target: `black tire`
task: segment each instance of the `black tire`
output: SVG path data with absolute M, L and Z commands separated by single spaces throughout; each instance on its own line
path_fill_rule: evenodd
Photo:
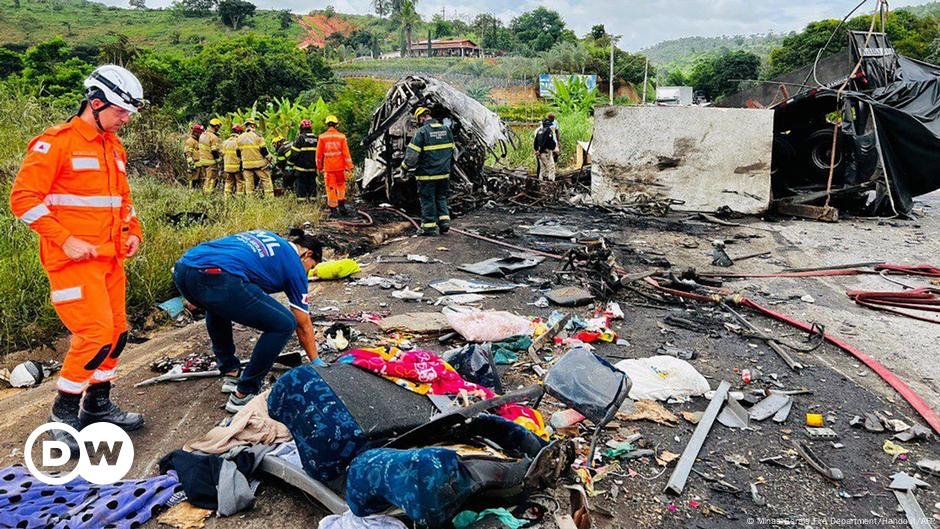
M 826 185 L 829 175 L 831 161 L 833 134 L 833 128 L 824 128 L 811 133 L 806 139 L 803 152 L 809 173 L 816 184 Z M 846 153 L 844 149 L 846 141 L 845 135 L 839 132 L 833 179 L 834 186 L 843 180 L 846 163 Z

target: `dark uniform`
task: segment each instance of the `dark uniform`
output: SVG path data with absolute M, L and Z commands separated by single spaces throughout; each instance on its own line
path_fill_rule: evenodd
M 279 142 L 275 142 L 274 147 L 275 151 L 274 162 L 274 171 L 276 175 L 282 179 L 283 186 L 284 190 L 293 192 L 294 183 L 293 180 L 293 174 L 287 171 L 287 155 L 292 143 L 282 138 Z
M 432 119 L 423 125 L 417 132 L 406 150 L 402 168 L 407 172 L 413 173 L 417 182 L 422 218 L 421 229 L 435 233 L 439 227 L 442 234 L 448 230 L 450 219 L 447 198 L 449 190 L 449 179 L 454 160 L 454 142 L 451 130 L 436 120 Z
M 310 132 L 301 132 L 297 136 L 286 156 L 288 171 L 293 173 L 295 180 L 295 193 L 298 199 L 311 199 L 316 197 L 317 193 L 316 176 L 317 172 L 316 159 L 316 153 L 318 137 Z

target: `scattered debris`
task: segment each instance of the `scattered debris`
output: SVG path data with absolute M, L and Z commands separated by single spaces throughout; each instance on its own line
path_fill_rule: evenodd
M 825 464 L 806 444 L 796 442 L 794 446 L 800 456 L 815 470 L 826 478 L 836 481 L 842 480 L 844 476 L 841 470 L 835 467 L 831 467 Z
M 535 267 L 545 259 L 544 257 L 525 253 L 514 252 L 509 254 L 507 257 L 493 258 L 470 264 L 465 264 L 458 267 L 459 270 L 478 275 L 487 276 L 506 276 L 521 270 Z
M 674 398 L 683 398 L 703 395 L 710 389 L 707 381 L 692 365 L 685 361 L 671 356 L 660 355 L 647 358 L 623 360 L 614 365 L 619 369 L 627 374 L 633 383 L 630 398 L 634 400 L 648 400 L 652 399 L 665 401 Z
M 496 342 L 522 335 L 531 335 L 533 331 L 531 323 L 528 319 L 505 311 L 473 311 L 463 312 L 447 311 L 446 318 L 451 328 L 458 332 L 465 340 L 472 342 Z
M 697 426 L 666 486 L 665 491 L 678 496 L 682 493 L 692 467 L 719 412 L 723 402 L 727 399 L 730 383 L 726 381 L 722 381 L 706 409 L 702 419 Z
M 925 514 L 916 499 L 914 493 L 918 487 L 930 487 L 927 483 L 901 472 L 892 475 L 892 481 L 888 488 L 892 489 L 911 527 L 917 529 L 929 529 L 931 526 Z
M 400 331 L 421 334 L 429 334 L 442 333 L 452 329 L 447 317 L 443 314 L 438 312 L 408 312 L 383 318 L 376 323 L 384 332 L 395 331 Z
M 500 283 L 486 282 L 478 280 L 452 279 L 431 282 L 429 286 L 443 295 L 464 294 L 477 294 L 507 292 L 519 287 L 519 285 L 508 283 Z
M 632 421 L 643 420 L 649 420 L 659 424 L 670 426 L 675 426 L 678 422 L 678 418 L 671 412 L 657 402 L 652 400 L 641 400 L 633 403 L 633 410 L 630 414 L 622 413 L 617 416 L 622 420 Z
M 548 291 L 544 296 L 551 302 L 557 305 L 569 307 L 572 306 L 581 306 L 590 303 L 593 299 L 593 295 L 589 292 L 581 288 L 575 287 L 561 287 Z
M 753 406 L 749 412 L 749 417 L 754 420 L 761 421 L 776 415 L 779 411 L 788 406 L 792 405 L 792 396 L 775 393 L 771 394 Z
M 729 397 L 722 410 L 717 417 L 718 422 L 727 427 L 735 429 L 745 429 L 749 427 L 749 412 L 742 407 L 739 400 Z

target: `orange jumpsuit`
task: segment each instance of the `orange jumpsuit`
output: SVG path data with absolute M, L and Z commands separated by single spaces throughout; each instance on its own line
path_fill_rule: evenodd
M 126 153 L 120 140 L 112 133 L 99 133 L 96 128 L 75 116 L 67 122 L 50 128 L 29 142 L 27 154 L 13 184 L 10 199 L 11 212 L 39 235 L 40 259 L 50 281 L 52 304 L 60 319 L 73 335 L 57 384 L 59 391 L 81 394 L 89 384 L 115 379 L 118 358 L 125 345 L 128 329 L 125 305 L 125 273 L 126 241 L 132 234 L 142 239 L 141 229 L 131 199 L 126 170 Z M 62 245 L 70 235 L 97 246 L 98 258 L 74 262 L 64 252 Z
M 340 201 L 346 201 L 346 171 L 353 169 L 353 164 L 349 150 L 346 136 L 331 125 L 327 131 L 319 136 L 316 153 L 317 170 L 324 172 L 324 185 L 327 196 L 327 205 L 331 208 L 336 208 Z

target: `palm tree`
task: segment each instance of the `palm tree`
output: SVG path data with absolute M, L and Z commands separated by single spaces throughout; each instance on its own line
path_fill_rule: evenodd
M 399 9 L 397 16 L 397 21 L 405 37 L 405 41 L 401 51 L 401 57 L 409 56 L 412 40 L 412 33 L 416 26 L 421 22 L 421 18 L 415 9 L 415 0 L 402 0 Z
M 385 15 L 389 13 L 391 6 L 391 2 L 388 0 L 372 0 L 372 5 L 375 11 L 380 18 L 385 18 Z

